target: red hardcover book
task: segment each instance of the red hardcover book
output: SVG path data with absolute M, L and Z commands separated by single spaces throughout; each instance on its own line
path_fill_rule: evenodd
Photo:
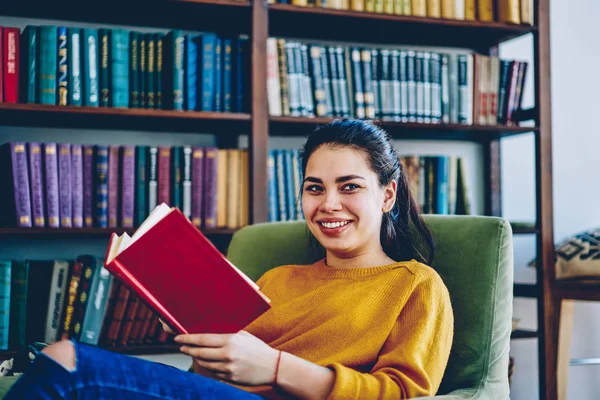
M 3 46 L 3 82 L 4 102 L 9 103 L 18 103 L 19 72 L 19 38 L 20 32 L 19 28 L 4 27 L 2 36 Z
M 3 77 L 4 73 L 3 72 L 4 61 L 3 40 L 3 31 L 4 27 L 0 26 L 0 103 L 3 103 L 3 92 L 4 94 Z
M 162 202 L 148 217 L 133 236 L 112 234 L 107 251 L 105 267 L 118 279 L 129 287 L 160 315 L 163 320 L 179 333 L 236 333 L 270 308 L 270 301 L 255 284 L 224 257 L 204 235 L 176 208 L 170 208 Z

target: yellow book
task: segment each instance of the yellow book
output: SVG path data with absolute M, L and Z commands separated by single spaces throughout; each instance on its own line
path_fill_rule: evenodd
M 477 0 L 478 4 L 478 20 L 481 21 L 491 22 L 495 20 L 494 15 L 494 7 L 493 0 Z
M 351 10 L 356 11 L 361 11 L 359 12 L 365 11 L 365 0 L 351 0 Z
M 455 0 L 441 0 L 441 14 L 443 18 L 450 19 L 455 19 L 456 17 L 456 7 Z
M 403 15 L 403 0 L 394 0 L 394 14 L 399 15 Z
M 217 156 L 217 222 L 217 228 L 225 228 L 227 225 L 227 187 L 228 173 L 227 169 L 228 165 L 228 155 L 227 150 L 219 149 Z
M 342 0 L 341 3 L 341 9 L 348 10 L 350 10 L 350 0 Z
M 426 0 L 412 0 L 412 14 L 413 16 L 417 16 L 426 17 L 427 15 L 427 11 Z
M 249 198 L 250 194 L 249 187 L 249 154 L 247 149 L 241 150 L 240 177 L 240 217 L 239 226 L 241 227 L 245 226 L 249 224 Z
M 403 0 L 403 15 L 407 15 L 408 16 L 412 15 L 412 9 L 411 0 Z
M 430 17 L 436 18 L 440 18 L 441 16 L 441 7 L 440 0 L 427 0 L 427 15 Z
M 227 168 L 228 172 L 227 185 L 227 229 L 236 229 L 239 227 L 240 215 L 240 169 L 241 153 L 239 149 L 227 149 Z
M 308 5 L 308 4 L 307 0 L 292 0 L 292 5 L 298 6 L 302 6 L 304 7 Z
M 384 0 L 375 0 L 374 3 L 375 12 L 378 13 L 383 13 L 384 11 Z
M 521 10 L 521 14 L 520 19 L 522 24 L 526 24 L 533 25 L 534 23 L 532 11 L 532 0 L 521 0 L 520 2 Z
M 384 13 L 387 14 L 393 14 L 394 12 L 394 0 L 384 0 Z
M 464 19 L 467 20 L 475 20 L 476 18 L 476 0 L 464 0 Z
M 368 12 L 375 12 L 375 0 L 365 0 L 365 11 Z
M 498 21 L 507 23 L 520 24 L 520 4 L 519 0 L 498 0 Z

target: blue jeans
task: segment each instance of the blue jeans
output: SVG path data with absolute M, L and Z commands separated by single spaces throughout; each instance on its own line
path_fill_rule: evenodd
M 213 399 L 260 400 L 259 396 L 215 380 L 169 366 L 111 352 L 83 344 L 74 342 L 76 357 L 76 367 L 74 371 L 69 371 L 49 357 L 41 352 L 30 367 L 14 384 L 4 398 L 6 400 L 19 399 L 79 399 L 83 400 L 102 399 L 126 399 L 131 400 L 164 399 L 170 400 Z

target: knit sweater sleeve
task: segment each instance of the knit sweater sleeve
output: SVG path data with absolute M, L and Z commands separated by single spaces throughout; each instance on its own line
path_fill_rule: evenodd
M 448 360 L 453 337 L 453 326 L 454 322 L 449 295 L 441 279 L 436 275 L 429 275 L 423 281 L 417 283 L 400 313 L 394 326 L 382 348 L 375 364 L 369 373 L 362 373 L 337 363 L 327 366 L 335 371 L 335 380 L 329 399 L 402 399 L 434 395 L 439 388 Z

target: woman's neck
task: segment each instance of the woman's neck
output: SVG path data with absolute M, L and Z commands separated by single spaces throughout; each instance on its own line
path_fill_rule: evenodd
M 333 252 L 327 251 L 325 261 L 326 265 L 332 268 L 337 268 L 341 269 L 375 267 L 395 263 L 396 261 L 387 256 L 381 248 L 379 251 L 366 251 L 353 254 L 337 254 Z

